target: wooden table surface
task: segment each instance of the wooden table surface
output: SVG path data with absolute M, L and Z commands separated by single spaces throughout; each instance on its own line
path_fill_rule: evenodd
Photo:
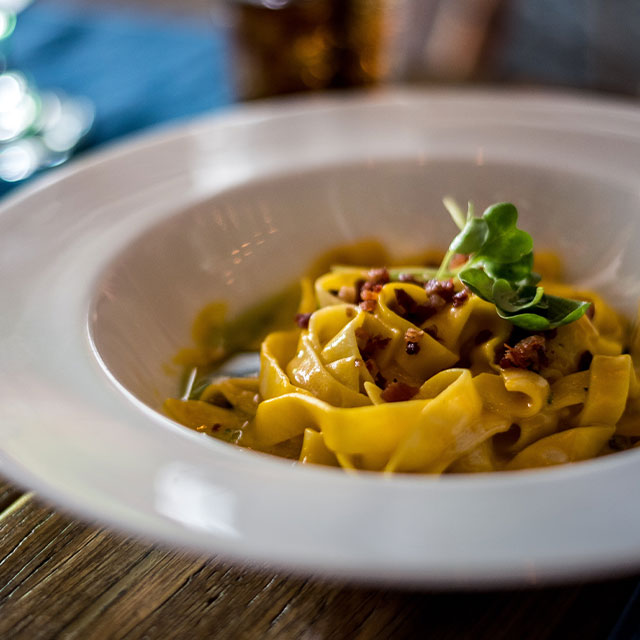
M 606 582 L 512 592 L 441 593 L 383 589 L 325 582 L 257 569 L 235 566 L 215 557 L 202 557 L 141 542 L 71 518 L 0 479 L 0 638 L 81 638 L 227 638 L 364 639 L 383 638 L 484 639 L 607 638 L 639 581 L 637 576 Z

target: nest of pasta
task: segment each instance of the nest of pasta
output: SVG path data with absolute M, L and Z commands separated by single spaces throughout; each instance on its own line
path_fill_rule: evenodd
M 357 470 L 432 474 L 526 469 L 586 460 L 634 446 L 640 441 L 640 386 L 636 372 L 639 345 L 627 321 L 594 292 L 576 289 L 562 282 L 560 260 L 549 253 L 537 256 L 535 273 L 531 237 L 516 228 L 517 213 L 511 204 L 489 207 L 481 219 L 474 217 L 471 205 L 466 217 L 457 209 L 452 214 L 461 230 L 437 271 L 424 262 L 419 266 L 374 267 L 336 266 L 316 277 L 303 279 L 297 314 L 280 299 L 276 308 L 289 328 L 270 332 L 260 343 L 260 372 L 257 378 L 218 378 L 210 366 L 183 398 L 166 400 L 166 413 L 186 426 L 246 447 L 311 463 Z M 209 339 L 209 357 L 215 359 L 225 355 L 224 344 Z M 264 326 L 266 317 L 263 304 L 252 326 Z M 208 336 L 236 335 L 220 326 Z M 354 249 L 349 257 L 356 259 L 364 254 Z
M 199 430 L 259 450 L 298 458 L 302 462 L 376 471 L 430 473 L 487 471 L 539 467 L 587 459 L 632 446 L 639 435 L 638 420 L 640 389 L 628 346 L 628 323 L 595 293 L 574 289 L 553 279 L 555 269 L 552 258 L 538 268 L 546 272 L 545 291 L 593 302 L 593 311 L 575 322 L 549 331 L 527 333 L 496 315 L 494 307 L 452 280 L 421 282 L 410 274 L 390 282 L 387 269 L 339 268 L 303 285 L 305 291 L 294 329 L 270 333 L 262 343 L 260 377 L 214 380 L 193 400 L 167 400 L 166 408 L 175 419 Z

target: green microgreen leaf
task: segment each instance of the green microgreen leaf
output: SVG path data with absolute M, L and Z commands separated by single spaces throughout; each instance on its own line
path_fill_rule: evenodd
M 454 239 L 450 246 L 450 250 L 456 253 L 469 254 L 478 252 L 486 242 L 489 235 L 489 229 L 486 221 L 480 218 L 471 218 L 465 224 L 461 231 Z
M 458 276 L 461 282 L 474 293 L 483 299 L 488 301 L 492 301 L 493 283 L 493 279 L 488 276 L 482 269 L 474 268 L 469 268 L 460 272 Z
M 544 294 L 543 287 L 523 286 L 514 289 L 510 283 L 504 279 L 498 279 L 493 281 L 492 296 L 493 300 L 497 307 L 506 312 L 514 313 L 537 305 L 541 300 Z
M 516 262 L 533 250 L 533 242 L 531 236 L 524 231 L 517 229 L 516 225 L 518 215 L 515 206 L 509 203 L 500 203 L 487 208 L 483 214 L 483 218 L 486 222 L 489 231 L 487 239 L 480 252 L 483 258 L 492 260 L 501 264 Z
M 552 328 L 568 324 L 578 319 L 587 311 L 592 303 L 558 297 L 546 294 L 545 297 L 548 304 L 548 308 L 546 314 Z
M 546 295 L 542 287 L 536 286 L 540 279 L 539 275 L 533 272 L 533 241 L 528 233 L 517 228 L 518 213 L 516 207 L 509 203 L 499 203 L 488 207 L 480 218 L 474 216 L 471 202 L 464 220 L 461 208 L 450 198 L 446 198 L 445 205 L 460 230 L 452 242 L 435 277 L 442 279 L 457 275 L 460 281 L 474 293 L 483 299 L 494 304 L 498 315 L 515 325 L 533 331 L 552 329 L 579 319 L 589 307 L 589 303 Z M 448 268 L 452 258 L 455 253 L 469 254 L 469 258 L 463 266 L 456 270 Z
M 541 331 L 548 330 L 552 328 L 547 318 L 532 312 L 516 314 L 512 314 L 504 313 L 501 309 L 496 308 L 498 315 L 502 318 L 521 328 L 533 331 Z
M 500 263 L 488 260 L 484 260 L 484 267 L 487 273 L 492 277 L 497 279 L 499 278 L 507 280 L 512 283 L 534 285 L 540 280 L 540 276 L 532 271 L 533 265 L 533 252 L 529 252 L 516 261 L 509 263 Z

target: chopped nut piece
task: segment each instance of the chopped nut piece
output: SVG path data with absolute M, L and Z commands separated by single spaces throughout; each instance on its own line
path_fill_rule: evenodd
M 387 268 L 380 268 L 372 269 L 367 273 L 368 278 L 367 282 L 373 284 L 385 284 L 390 281 L 390 277 Z
M 436 294 L 446 302 L 450 302 L 455 294 L 454 284 L 452 279 L 442 281 L 434 279 L 427 282 L 425 286 L 425 290 L 429 295 Z
M 360 303 L 360 309 L 366 312 L 370 312 L 371 313 L 375 310 L 377 303 L 378 302 L 374 299 L 375 300 L 365 300 Z
M 416 343 L 423 337 L 425 332 L 419 329 L 411 327 L 406 330 L 404 336 L 405 342 L 412 342 Z
M 467 301 L 469 297 L 469 291 L 465 288 L 453 296 L 452 301 L 453 307 L 459 307 L 464 305 Z
M 443 297 L 438 294 L 434 293 L 434 294 L 429 295 L 428 304 L 432 308 L 437 312 L 443 310 L 447 303 Z
M 356 301 L 356 291 L 354 286 L 348 286 L 344 285 L 346 286 L 342 286 L 338 292 L 338 298 L 347 303 L 354 304 Z
M 361 297 L 363 301 L 376 300 L 377 300 L 379 292 L 369 289 L 363 289 L 361 292 Z
M 505 344 L 505 352 L 499 363 L 500 367 L 505 368 L 515 367 L 535 371 L 539 371 L 547 365 L 548 361 L 546 353 L 546 341 L 543 335 L 532 335 L 520 341 L 513 347 Z

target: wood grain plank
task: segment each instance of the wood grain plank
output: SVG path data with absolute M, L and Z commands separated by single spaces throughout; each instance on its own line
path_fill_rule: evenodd
M 0 523 L 0 629 L 0 637 L 39 637 L 42 631 L 56 632 L 95 601 L 148 553 L 148 549 L 134 541 L 115 537 L 104 531 L 76 522 L 48 508 L 31 501 Z
M 354 638 L 358 640 L 426 637 L 443 640 L 467 637 L 482 639 L 521 638 L 525 640 L 578 637 L 589 640 L 607 636 L 636 584 L 637 578 L 587 585 L 520 592 L 454 593 L 448 594 L 369 588 L 311 580 L 241 567 L 232 567 L 223 561 L 154 547 L 75 521 L 33 500 L 27 500 L 0 523 L 0 638 L 125 638 L 130 640 L 161 637 L 182 638 L 206 637 L 251 639 L 262 638 Z
M 14 502 L 18 498 L 24 493 L 22 490 L 0 476 L 0 514 Z

